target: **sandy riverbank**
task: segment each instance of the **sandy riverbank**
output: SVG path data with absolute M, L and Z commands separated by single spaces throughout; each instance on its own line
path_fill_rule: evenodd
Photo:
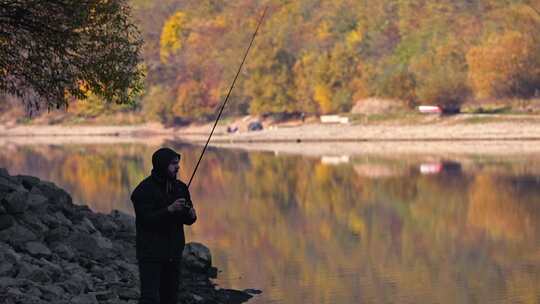
M 336 124 L 304 123 L 273 125 L 261 131 L 252 132 L 226 133 L 226 126 L 218 126 L 212 138 L 211 144 L 215 146 L 253 150 L 263 150 L 288 153 L 314 154 L 351 154 L 371 152 L 376 153 L 418 153 L 424 151 L 447 153 L 484 153 L 495 154 L 536 153 L 540 152 L 540 120 L 533 119 L 478 122 L 473 123 L 454 119 L 433 119 L 429 122 L 402 124 L 391 122 L 372 124 Z M 64 126 L 60 125 L 46 126 L 36 125 L 0 126 L 0 144 L 41 144 L 54 143 L 58 144 L 75 143 L 85 144 L 98 143 L 140 143 L 159 145 L 168 141 L 183 141 L 199 144 L 205 143 L 211 128 L 211 124 L 192 126 L 180 128 L 167 128 L 157 122 L 139 125 L 123 126 Z

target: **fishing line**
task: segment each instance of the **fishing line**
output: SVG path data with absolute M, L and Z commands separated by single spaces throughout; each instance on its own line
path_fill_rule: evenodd
M 201 161 L 205 152 L 219 120 L 222 114 L 224 108 L 228 100 L 237 79 L 246 59 L 250 49 L 257 34 L 260 26 L 262 22 L 267 11 L 268 7 L 265 7 L 262 15 L 258 23 L 255 31 L 247 48 L 241 63 L 236 74 L 227 94 L 225 99 L 221 106 L 219 113 L 208 138 L 204 147 L 201 153 L 187 186 L 188 189 L 195 175 Z

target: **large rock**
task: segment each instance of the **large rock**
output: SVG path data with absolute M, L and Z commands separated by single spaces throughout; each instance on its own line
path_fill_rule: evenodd
M 207 247 L 202 244 L 194 242 L 186 244 L 183 253 L 183 257 L 182 259 L 184 264 L 187 268 L 201 271 L 205 271 L 211 268 L 212 262 L 210 251 Z
M 102 258 L 108 255 L 113 247 L 112 242 L 108 239 L 100 235 L 87 235 L 89 234 L 74 232 L 68 240 L 68 244 L 75 249 L 84 254 L 90 257 L 98 259 Z
M 23 213 L 27 209 L 28 205 L 28 199 L 29 193 L 25 190 L 23 191 L 18 191 L 12 192 L 5 196 L 3 200 L 3 204 L 7 212 L 11 214 Z
M 28 208 L 31 210 L 38 212 L 43 212 L 46 210 L 47 206 L 48 198 L 43 195 L 35 193 L 30 192 L 29 196 L 28 197 Z
M 14 224 L 14 225 L 7 229 L 0 231 L 0 241 L 11 244 L 11 245 L 21 247 L 27 242 L 36 240 L 39 238 L 31 231 L 23 226 L 18 224 Z
M 42 181 L 38 178 L 33 176 L 22 175 L 18 175 L 14 177 L 19 181 L 19 183 L 23 185 L 23 187 L 29 190 L 41 182 Z
M 28 242 L 24 245 L 26 250 L 30 255 L 39 257 L 43 256 L 47 257 L 51 255 L 52 253 L 49 248 L 42 243 L 41 242 L 31 241 L 33 242 Z
M 72 199 L 70 195 L 64 190 L 58 187 L 52 182 L 42 182 L 34 186 L 40 193 L 48 198 L 51 203 L 61 205 L 72 205 Z M 34 194 L 38 192 L 34 190 Z
M 70 301 L 70 303 L 75 304 L 97 304 L 99 303 L 95 296 L 96 295 L 88 294 L 82 294 L 72 298 Z
M 24 191 L 25 189 L 21 184 L 17 183 L 17 181 L 12 179 L 12 178 L 4 176 L 0 176 L 0 193 L 10 192 L 17 191 Z

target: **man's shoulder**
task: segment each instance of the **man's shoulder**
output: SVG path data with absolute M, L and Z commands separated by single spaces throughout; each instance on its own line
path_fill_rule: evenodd
M 138 193 L 147 191 L 150 188 L 154 186 L 154 184 L 150 177 L 150 176 L 142 180 L 135 188 L 132 193 L 133 194 L 138 194 Z

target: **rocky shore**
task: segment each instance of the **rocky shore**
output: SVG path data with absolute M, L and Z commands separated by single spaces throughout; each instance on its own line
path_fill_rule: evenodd
M 0 303 L 6 304 L 19 303 L 69 303 L 78 304 L 111 303 L 136 303 L 139 295 L 139 280 L 134 248 L 135 229 L 133 217 L 115 210 L 110 214 L 95 213 L 85 206 L 74 205 L 71 196 L 65 191 L 52 183 L 30 176 L 12 176 L 4 169 L 0 169 Z M 243 303 L 253 296 L 256 290 L 239 291 L 219 288 L 210 279 L 217 277 L 217 269 L 212 266 L 210 251 L 204 245 L 197 243 L 188 243 L 184 252 L 184 263 L 178 303 Z

